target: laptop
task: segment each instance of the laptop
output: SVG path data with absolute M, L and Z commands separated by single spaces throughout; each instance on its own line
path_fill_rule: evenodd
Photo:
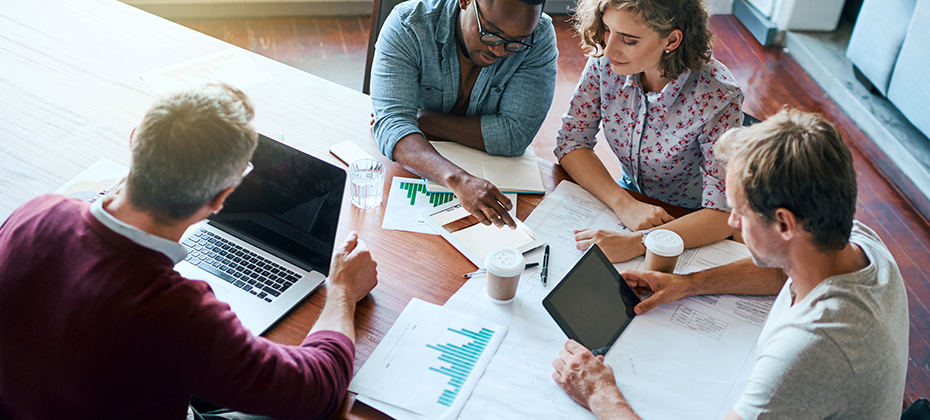
M 346 179 L 345 170 L 260 134 L 251 163 L 252 168 L 240 185 L 227 199 L 221 211 L 187 230 L 181 241 L 190 251 L 186 259 L 174 267 L 179 273 L 189 279 L 207 281 L 218 299 L 229 304 L 244 326 L 254 334 L 263 333 L 325 281 L 329 273 Z

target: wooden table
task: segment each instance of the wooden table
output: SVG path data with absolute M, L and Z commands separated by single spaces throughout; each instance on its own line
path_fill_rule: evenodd
M 52 192 L 102 157 L 129 166 L 128 136 L 157 96 L 138 75 L 232 47 L 226 43 L 113 0 L 36 0 L 4 3 L 0 13 L 0 220 L 4 220 L 15 208 L 36 195 Z M 337 242 L 351 230 L 358 231 L 378 263 L 379 285 L 357 308 L 357 371 L 412 297 L 442 305 L 463 283 L 461 275 L 476 268 L 439 236 L 380 230 L 385 206 L 365 212 L 349 205 L 348 194 L 344 200 Z M 330 145 L 350 139 L 387 164 L 386 178 L 413 175 L 379 155 L 369 127 L 371 105 L 368 96 L 258 55 L 246 52 L 275 79 L 245 90 L 256 106 L 255 128 L 276 139 L 282 132 L 288 144 L 342 167 L 346 166 L 327 152 Z M 326 292 L 320 289 L 266 334 L 272 341 L 298 345 L 319 315 Z M 539 166 L 548 192 L 568 176 L 559 166 L 539 158 Z M 525 219 L 543 196 L 521 195 L 518 202 L 518 218 Z M 368 418 L 384 416 L 358 403 L 349 417 Z M 428 258 L 421 250 L 431 249 Z

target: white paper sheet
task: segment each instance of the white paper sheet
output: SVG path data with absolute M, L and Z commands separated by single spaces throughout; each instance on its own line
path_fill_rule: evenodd
M 101 195 L 108 194 L 110 188 L 114 187 L 116 183 L 126 176 L 129 172 L 129 168 L 106 159 L 101 159 L 79 174 L 74 178 L 55 191 L 55 193 L 64 195 L 84 201 L 92 201 Z
M 396 413 L 415 414 L 414 418 L 441 419 L 455 419 L 507 332 L 506 327 L 413 298 L 350 384 L 349 390 L 363 396 L 363 402 L 372 400 L 399 408 Z
M 505 226 L 499 228 L 493 225 L 484 225 L 480 223 L 455 199 L 447 203 L 421 213 L 421 217 L 437 232 L 468 259 L 479 268 L 484 268 L 484 261 L 487 254 L 495 248 L 504 247 L 512 247 L 524 253 L 545 245 L 545 241 L 535 239 L 532 230 L 515 217 L 515 204 L 510 212 L 517 225 L 516 229 L 511 229 Z
M 773 297 L 707 296 L 667 304 L 636 318 L 607 355 L 607 360 L 614 370 L 625 396 L 644 419 L 717 419 L 726 414 L 741 391 L 754 361 L 754 345 Z M 514 304 L 501 307 L 490 302 L 484 291 L 484 276 L 472 278 L 446 303 L 446 307 L 479 316 L 510 327 L 508 334 L 462 412 L 460 418 L 510 419 L 515 418 L 565 419 L 593 418 L 590 412 L 573 402 L 553 381 L 551 362 L 568 339 L 542 306 L 542 300 L 570 269 L 582 254 L 574 246 L 573 229 L 593 228 L 626 230 L 612 211 L 592 195 L 575 184 L 563 181 L 525 221 L 538 237 L 550 245 L 550 277 L 546 288 L 539 283 L 538 271 L 524 273 Z M 688 251 L 676 271 L 689 272 L 727 263 L 749 256 L 746 247 L 730 240 Z M 642 264 L 642 257 L 615 266 L 619 269 L 636 268 Z M 540 261 L 542 250 L 527 254 L 527 262 Z
M 244 89 L 273 79 L 273 76 L 251 59 L 245 51 L 238 48 L 229 49 L 174 65 L 139 75 L 153 90 L 160 94 L 201 84 L 210 81 L 224 81 L 240 89 Z

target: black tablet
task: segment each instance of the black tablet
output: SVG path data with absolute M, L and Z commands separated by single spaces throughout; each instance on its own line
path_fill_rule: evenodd
M 593 244 L 569 272 L 543 301 L 543 305 L 567 336 L 577 341 L 597 354 L 603 354 L 610 348 L 635 316 L 633 309 L 641 300 L 621 276 L 600 248 Z

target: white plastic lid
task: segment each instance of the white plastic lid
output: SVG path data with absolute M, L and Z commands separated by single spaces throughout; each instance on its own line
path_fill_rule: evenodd
M 658 229 L 649 232 L 645 238 L 644 244 L 651 252 L 659 256 L 668 257 L 674 257 L 679 255 L 684 251 L 683 241 L 679 235 L 672 231 L 664 229 Z
M 500 277 L 512 277 L 521 274 L 525 267 L 525 261 L 521 252 L 515 248 L 509 247 L 501 247 L 493 250 L 488 253 L 485 259 L 485 268 L 490 273 Z

